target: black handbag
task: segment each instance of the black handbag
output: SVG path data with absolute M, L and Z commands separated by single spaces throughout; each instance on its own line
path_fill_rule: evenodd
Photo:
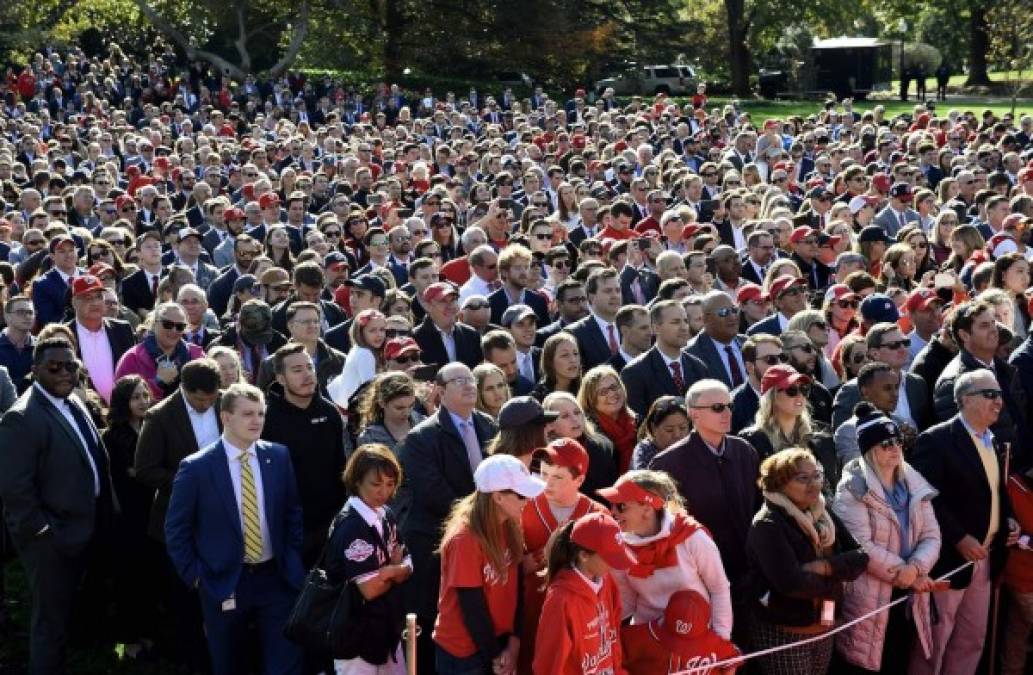
M 306 576 L 303 586 L 289 615 L 283 632 L 285 637 L 308 651 L 337 657 L 347 646 L 349 631 L 345 630 L 357 603 L 352 594 L 357 590 L 349 581 L 334 581 L 323 566 L 332 536 L 332 532 L 318 560 Z M 334 523 L 335 528 L 339 520 Z

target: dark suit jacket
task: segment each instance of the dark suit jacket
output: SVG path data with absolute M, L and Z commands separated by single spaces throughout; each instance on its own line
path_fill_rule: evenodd
M 756 323 L 747 330 L 747 336 L 759 334 L 768 334 L 778 336 L 782 331 L 777 314 L 774 314 Z
M 660 283 L 660 277 L 654 272 L 646 268 L 634 268 L 629 265 L 625 265 L 620 274 L 620 282 L 623 304 L 638 304 L 632 289 L 633 282 L 637 278 L 646 303 L 652 301 L 656 296 Z
M 174 481 L 165 526 L 167 551 L 178 574 L 190 588 L 196 583 L 209 595 L 220 602 L 234 594 L 243 569 L 244 547 L 240 510 L 234 491 L 224 444 L 220 440 L 182 460 Z M 303 533 L 301 504 L 288 449 L 280 444 L 260 440 L 255 443 L 261 475 L 264 504 L 263 515 L 268 526 L 274 562 L 285 582 L 294 589 L 300 589 L 306 572 L 301 559 Z
M 537 327 L 547 326 L 551 321 L 548 310 L 547 302 L 539 295 L 532 290 L 524 290 L 524 303 L 534 311 L 537 319 Z M 512 305 L 504 289 L 500 288 L 487 296 L 491 309 L 491 323 L 501 325 L 503 312 Z
M 18 546 L 23 547 L 34 541 L 41 529 L 50 526 L 45 535 L 61 553 L 71 556 L 80 553 L 94 536 L 97 523 L 110 519 L 116 509 L 107 453 L 98 430 L 92 428 L 105 461 L 96 467 L 102 484 L 101 495 L 108 498 L 98 500 L 95 493 L 94 475 L 87 452 L 75 429 L 37 387 L 31 386 L 0 419 L 0 491 L 8 530 Z M 84 415 L 89 418 L 83 405 L 79 403 Z
M 215 312 L 216 316 L 221 317 L 225 314 L 231 298 L 233 294 L 233 286 L 236 280 L 240 275 L 235 265 L 232 265 L 216 278 L 207 289 L 207 296 L 210 308 Z
M 919 435 L 912 460 L 914 466 L 938 492 L 932 503 L 942 535 L 942 545 L 939 558 L 929 577 L 936 578 L 956 568 L 964 562 L 955 546 L 966 535 L 971 535 L 982 544 L 990 522 L 991 498 L 990 488 L 979 453 L 958 414 L 957 415 L 928 429 Z M 1007 555 L 1005 541 L 1008 531 L 1006 519 L 1012 512 L 1010 501 L 1005 488 L 1004 461 L 1000 446 L 995 438 L 994 445 L 998 456 L 999 482 L 1000 520 L 997 533 L 990 547 L 991 573 L 995 576 L 1002 568 Z M 970 584 L 972 567 L 968 567 L 951 578 L 951 587 L 955 589 L 965 588 Z
M 428 316 L 414 331 L 414 337 L 422 351 L 422 361 L 427 364 L 435 364 L 443 366 L 452 361 L 448 355 L 439 332 Z M 479 333 L 473 328 L 458 321 L 454 327 L 453 334 L 457 360 L 463 363 L 472 369 L 483 360 Z
M 686 345 L 685 351 L 700 360 L 705 366 L 706 377 L 717 379 L 723 382 L 730 390 L 735 387 L 718 351 L 718 346 L 711 337 L 702 331 Z M 742 346 L 745 341 L 745 336 L 739 335 L 733 338 L 741 353 Z M 747 376 L 743 365 L 741 369 L 744 383 Z
M 665 395 L 684 396 L 686 391 L 678 391 L 675 386 L 672 374 L 657 347 L 654 346 L 647 351 L 629 362 L 620 373 L 621 379 L 627 391 L 628 405 L 640 418 L 644 417 L 650 405 L 659 397 Z M 695 381 L 709 377 L 705 364 L 695 356 L 683 351 L 680 356 L 681 368 L 686 390 Z
M 561 318 L 543 327 L 537 328 L 535 340 L 535 346 L 542 347 L 548 338 L 562 331 L 567 330 L 569 325 Z
M 164 524 L 174 477 L 182 459 L 198 451 L 199 447 L 194 434 L 183 396 L 177 391 L 149 409 L 145 417 L 137 445 L 134 466 L 137 480 L 147 487 L 155 491 L 148 527 L 148 535 L 159 541 L 164 541 Z M 219 403 L 215 403 L 217 425 L 221 433 L 222 425 L 219 415 Z
M 46 273 L 32 282 L 32 299 L 36 314 L 37 325 L 41 327 L 49 323 L 63 321 L 68 304 L 68 286 L 57 269 L 53 268 Z
M 924 379 L 913 373 L 907 372 L 902 374 L 906 377 L 905 389 L 912 416 L 916 423 L 919 430 L 924 429 L 933 421 L 928 389 Z M 856 379 L 843 384 L 839 389 L 836 394 L 833 406 L 833 427 L 837 428 L 852 416 L 854 408 L 861 398 Z
M 103 324 L 111 349 L 113 366 L 117 365 L 120 359 L 125 352 L 134 347 L 136 343 L 135 336 L 132 326 L 128 322 L 117 319 L 103 318 Z M 76 335 L 76 323 L 74 319 L 65 323 Z M 81 359 L 82 355 L 77 340 L 76 345 L 76 356 Z
M 740 276 L 747 281 L 758 285 L 763 286 L 763 280 L 757 273 L 752 263 L 747 256 L 742 259 L 742 267 Z
M 155 302 L 155 296 L 152 292 L 147 274 L 143 269 L 139 269 L 124 279 L 121 286 L 122 292 L 122 304 L 134 312 L 138 312 L 141 309 L 153 309 Z M 164 276 L 165 270 L 164 268 L 158 276 Z
M 584 373 L 593 367 L 606 363 L 613 356 L 610 351 L 607 337 L 603 333 L 593 315 L 589 315 L 569 325 L 565 330 L 574 336 L 578 345 Z M 619 331 L 614 323 L 615 337 L 619 345 L 620 339 Z
M 351 346 L 349 333 L 353 318 L 348 318 L 339 324 L 333 327 L 325 333 L 324 340 L 327 345 L 345 354 L 350 350 Z

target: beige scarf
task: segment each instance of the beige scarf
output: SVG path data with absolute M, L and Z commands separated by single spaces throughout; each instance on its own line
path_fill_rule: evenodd
M 826 510 L 824 498 L 820 493 L 818 499 L 807 511 L 802 511 L 787 497 L 781 493 L 764 491 L 763 495 L 768 501 L 786 511 L 809 537 L 818 555 L 822 556 L 826 550 L 832 547 L 835 541 L 835 526 Z

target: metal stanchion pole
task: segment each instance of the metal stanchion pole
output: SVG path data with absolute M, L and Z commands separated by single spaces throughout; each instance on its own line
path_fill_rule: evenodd
M 416 660 L 417 640 L 420 630 L 417 624 L 417 618 L 415 613 L 408 613 L 406 616 L 406 628 L 405 632 L 406 648 L 406 657 L 407 671 L 408 675 L 416 675 L 417 669 Z

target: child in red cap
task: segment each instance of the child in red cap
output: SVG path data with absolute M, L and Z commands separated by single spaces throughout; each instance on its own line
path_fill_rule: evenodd
M 712 665 L 741 655 L 735 645 L 717 635 L 710 627 L 710 606 L 700 593 L 690 590 L 683 590 L 672 594 L 662 618 L 646 623 L 623 628 L 621 638 L 624 655 L 624 665 L 629 675 L 659 675 L 695 669 L 694 675 L 730 675 L 736 671 L 736 665 L 714 669 Z
M 566 524 L 551 537 L 547 550 L 547 592 L 542 614 L 545 620 L 540 623 L 537 635 L 533 666 L 534 675 L 583 675 L 587 673 L 611 673 L 615 675 L 628 675 L 622 664 L 622 651 L 619 637 L 621 614 L 619 591 L 609 573 L 610 569 L 626 569 L 636 563 L 636 559 L 624 543 L 617 523 L 611 516 L 601 513 L 591 513 Z

